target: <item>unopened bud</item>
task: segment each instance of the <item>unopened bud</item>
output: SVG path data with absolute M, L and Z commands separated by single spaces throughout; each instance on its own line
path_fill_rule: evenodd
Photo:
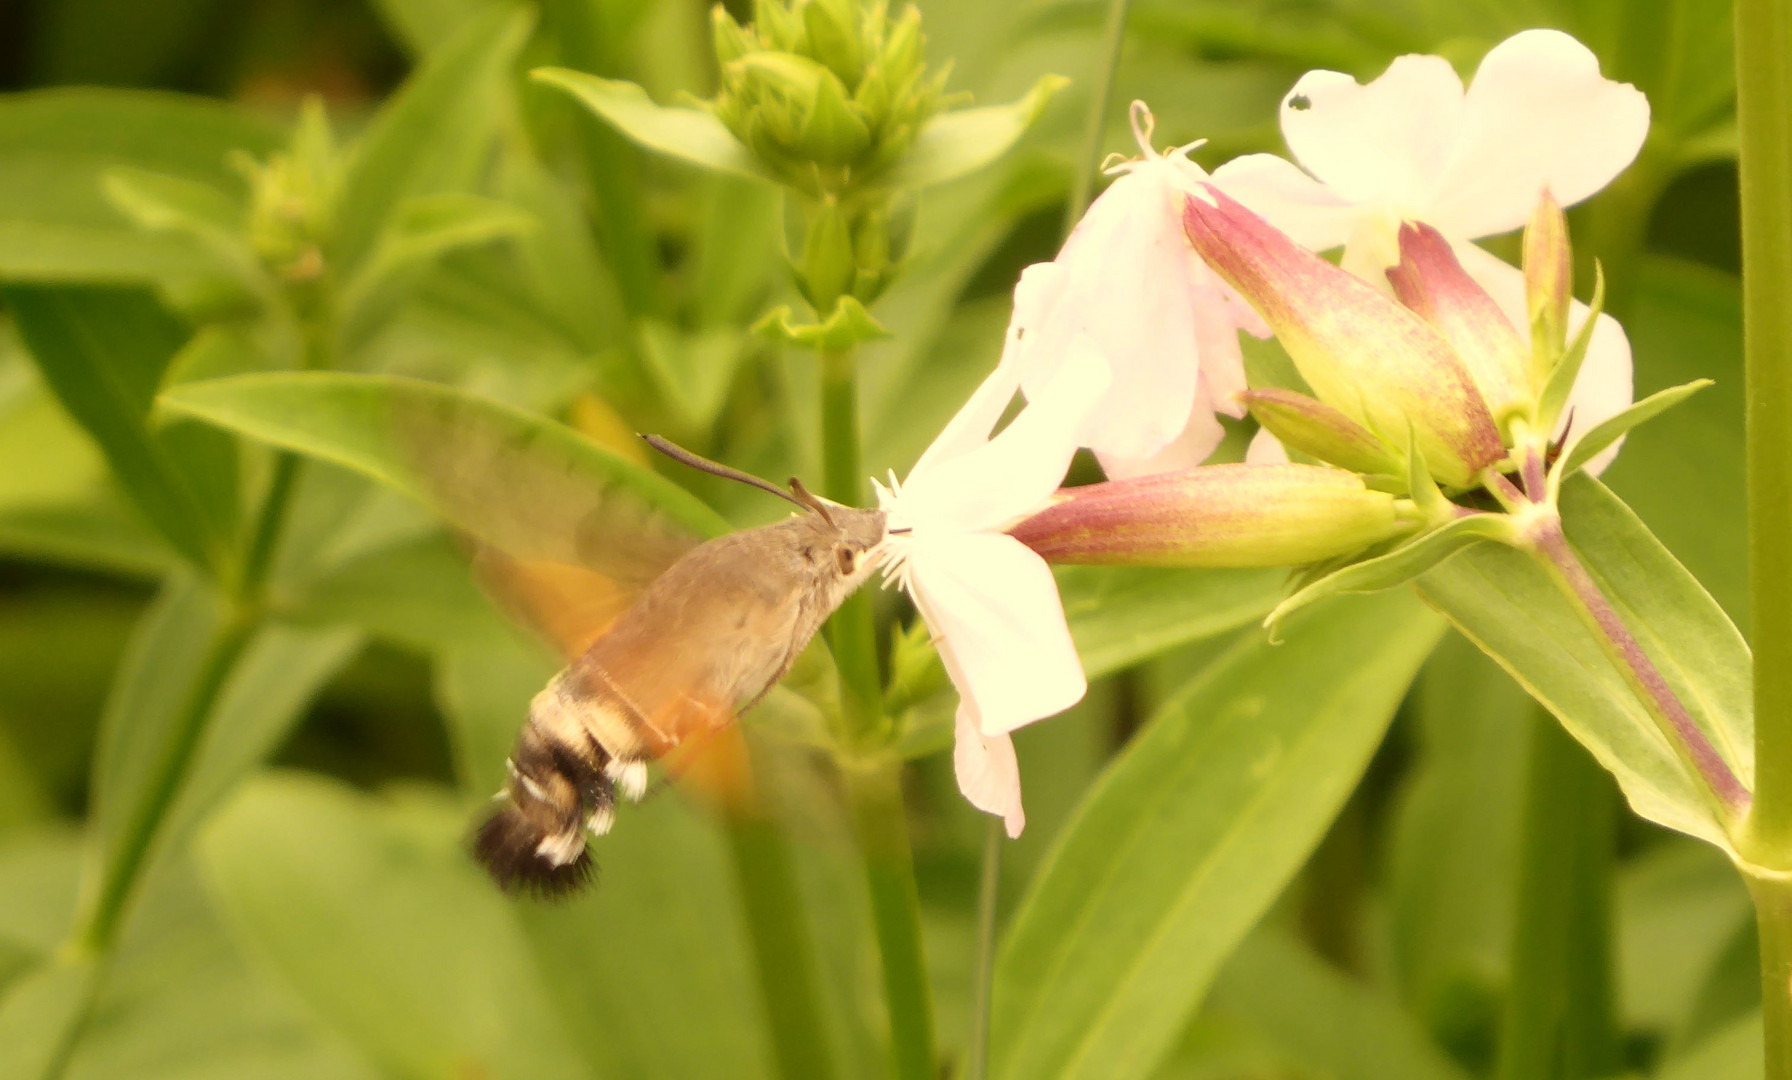
M 1526 291 L 1526 309 L 1530 327 L 1532 354 L 1531 376 L 1540 387 L 1565 350 L 1572 293 L 1572 253 L 1567 224 L 1563 211 L 1546 187 L 1524 232 L 1523 263 Z
M 1411 432 L 1437 480 L 1454 488 L 1469 487 L 1481 470 L 1506 456 L 1500 434 L 1471 375 L 1446 342 L 1425 322 L 1362 280 L 1318 257 L 1212 186 L 1203 184 L 1187 199 L 1184 222 L 1189 239 L 1203 259 L 1245 297 L 1271 327 L 1318 398 L 1386 441 Z
M 831 312 L 838 297 L 852 290 L 856 269 L 850 228 L 838 205 L 831 202 L 817 206 L 809 218 L 803 245 L 799 285 L 813 308 L 819 312 Z
M 1401 304 L 1424 319 L 1450 346 L 1467 369 L 1496 421 L 1529 409 L 1533 397 L 1528 370 L 1528 349 L 1495 301 L 1463 270 L 1448 242 L 1434 227 L 1425 224 L 1405 223 L 1399 230 L 1400 263 L 1385 272 Z
M 1406 470 L 1402 458 L 1394 449 L 1334 408 L 1307 396 L 1283 389 L 1267 388 L 1243 392 L 1240 396 L 1257 421 L 1284 445 L 1353 472 L 1368 475 L 1401 475 Z
M 1370 490 L 1357 475 L 1328 467 L 1293 464 L 1271 465 L 1225 464 L 1085 486 L 1062 491 L 1060 501 L 1016 525 L 1009 533 L 1050 562 L 1221 568 L 1299 566 L 1347 555 L 1416 528 L 1409 504 L 1385 492 Z

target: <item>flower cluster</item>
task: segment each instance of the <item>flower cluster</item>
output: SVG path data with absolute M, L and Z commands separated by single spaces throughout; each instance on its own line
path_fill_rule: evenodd
M 1529 30 L 1492 49 L 1467 90 L 1442 58 L 1405 56 L 1367 86 L 1337 72 L 1309 72 L 1283 100 L 1282 131 L 1297 162 L 1253 154 L 1206 174 L 1181 150 L 1153 150 L 1149 112 L 1135 102 L 1132 115 L 1142 158 L 1122 165 L 1053 260 L 1023 272 L 1000 364 L 902 483 L 879 489 L 889 520 L 887 572 L 913 596 L 959 694 L 956 764 L 965 795 L 1018 833 L 1024 821 L 1011 730 L 1072 705 L 1085 689 L 1047 561 L 1226 567 L 1346 563 L 1486 515 L 1482 504 L 1548 503 L 1568 468 L 1600 469 L 1616 452 L 1631 400 L 1630 347 L 1616 321 L 1571 298 L 1568 238 L 1560 207 L 1592 196 L 1635 159 L 1648 128 L 1648 104 L 1634 88 L 1602 78 L 1594 55 L 1566 34 Z M 1275 334 L 1299 373 L 1298 385 L 1247 385 L 1238 333 Z M 1225 434 L 1218 417 L 1250 413 L 1262 430 L 1242 464 L 1201 465 Z M 1094 451 L 1110 481 L 1056 492 L 1077 446 Z M 1472 243 L 1528 224 L 1522 273 Z M 1029 404 L 1001 434 L 989 435 L 1017 390 Z M 1317 253 L 1343 247 L 1340 265 Z

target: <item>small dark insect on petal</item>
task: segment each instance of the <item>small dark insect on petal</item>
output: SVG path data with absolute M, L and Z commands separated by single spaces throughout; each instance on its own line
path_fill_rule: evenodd
M 1310 100 L 1305 94 L 1292 96 L 1288 101 L 1288 107 L 1295 111 L 1306 111 L 1313 107 Z

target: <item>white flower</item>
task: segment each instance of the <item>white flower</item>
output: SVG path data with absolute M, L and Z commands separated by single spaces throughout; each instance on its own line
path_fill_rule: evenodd
M 1596 56 L 1566 33 L 1531 29 L 1509 38 L 1487 54 L 1467 91 L 1447 61 L 1435 56 L 1402 56 L 1368 86 L 1331 70 L 1308 72 L 1283 99 L 1281 131 L 1300 167 L 1271 154 L 1249 155 L 1216 169 L 1213 183 L 1312 250 L 1345 246 L 1343 266 L 1386 289 L 1384 270 L 1398 262 L 1397 228 L 1405 219 L 1430 224 L 1451 241 L 1464 268 L 1498 303 L 1528 341 L 1522 273 L 1470 242 L 1521 227 L 1546 187 L 1564 207 L 1597 193 L 1634 160 L 1648 132 L 1649 102 L 1636 88 L 1601 77 Z M 1602 315 L 1569 405 L 1581 431 L 1628 407 L 1632 394 L 1630 346 L 1618 322 Z M 1576 303 L 1570 332 L 1587 318 L 1587 306 Z M 1616 446 L 1594 463 L 1595 473 L 1616 454 Z
M 946 670 L 959 693 L 955 763 L 960 788 L 976 807 L 1003 817 L 1011 837 L 1024 827 L 1018 772 L 1009 731 L 1063 710 L 1080 700 L 1087 687 L 1051 573 L 1044 560 L 1002 530 L 1050 503 L 1078 445 L 1078 434 L 1112 382 L 1106 361 L 1085 341 L 1076 344 L 1012 422 L 992 439 L 990 433 L 1021 384 L 1019 371 L 1006 361 L 983 383 L 901 482 L 878 488 L 880 506 L 887 512 L 887 537 L 880 549 L 887 582 L 895 581 L 910 594 L 933 635 Z
M 1107 394 L 1092 412 L 1080 441 L 1094 451 L 1110 476 L 1116 478 L 1196 465 L 1224 438 L 1214 412 L 1244 415 L 1234 395 L 1245 388 L 1237 331 L 1241 326 L 1267 337 L 1267 327 L 1194 254 L 1182 230 L 1184 193 L 1207 175 L 1186 158 L 1186 148 L 1159 155 L 1148 145 L 1152 118 L 1141 102 L 1134 103 L 1131 117 L 1144 159 L 1116 165 L 1119 177 L 1093 202 L 1054 260 L 1027 267 L 1018 283 L 1003 365 L 1014 365 L 1030 398 L 1061 369 L 1076 342 L 1087 341 L 1109 364 L 1114 376 Z

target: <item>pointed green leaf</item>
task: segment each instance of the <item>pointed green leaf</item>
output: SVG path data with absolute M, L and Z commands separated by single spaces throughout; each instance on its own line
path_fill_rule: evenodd
M 1222 570 L 1138 567 L 1062 566 L 1054 568 L 1066 617 L 1087 676 L 1093 679 L 1131 666 L 1176 647 L 1238 629 L 1258 619 L 1276 603 L 1287 575 L 1281 570 Z
M 1274 627 L 1292 613 L 1318 600 L 1347 593 L 1371 593 L 1405 584 L 1461 551 L 1478 543 L 1508 541 L 1514 534 L 1513 525 L 1505 515 L 1488 513 L 1458 519 L 1390 552 L 1337 570 L 1309 584 L 1279 604 L 1264 620 L 1266 627 Z
M 496 4 L 462 27 L 451 41 L 425 59 L 395 95 L 385 103 L 353 151 L 336 212 L 331 254 L 344 273 L 354 273 L 373 249 L 389 220 L 408 197 L 472 190 L 484 170 L 510 94 L 510 70 L 533 24 L 531 12 Z
M 1572 473 L 1631 430 L 1679 404 L 1696 393 L 1715 384 L 1709 379 L 1700 379 L 1682 385 L 1662 390 L 1632 405 L 1594 427 L 1570 446 L 1566 460 L 1560 467 L 1561 475 L 1566 476 Z
M 564 90 L 639 146 L 709 169 L 776 183 L 776 177 L 762 166 L 717 117 L 705 110 L 687 107 L 657 106 L 642 88 L 626 81 L 612 80 L 565 68 L 540 68 L 530 72 L 533 80 Z
M 322 1017 L 391 1075 L 445 1080 L 473 1075 L 502 1080 L 584 1080 L 589 1074 L 578 1060 L 509 907 L 462 850 L 466 808 L 432 793 L 414 792 L 391 802 L 362 795 L 339 783 L 309 776 L 276 774 L 251 783 L 214 818 L 201 839 L 201 862 L 214 898 L 251 956 L 268 966 Z
M 341 291 L 339 302 L 345 342 L 348 348 L 368 337 L 405 297 L 408 291 L 437 259 L 453 250 L 521 235 L 538 225 L 528 213 L 506 202 L 470 194 L 450 192 L 407 199 L 394 209 L 371 253 Z
M 991 163 L 1011 149 L 1042 112 L 1051 98 L 1070 81 L 1050 74 L 1039 79 L 1028 93 L 1011 104 L 952 111 L 939 114 L 926 123 L 905 155 L 886 174 L 877 178 L 878 185 L 896 189 L 929 187 L 964 176 Z
M 1000 1080 L 1087 1077 L 1121 1080 L 1149 1075 L 1201 999 L 1218 968 L 1306 858 L 1361 775 L 1416 670 L 1440 634 L 1440 623 L 1400 593 L 1338 602 L 1290 623 L 1285 644 L 1272 647 L 1255 634 L 1234 647 L 1175 696 L 1093 786 L 1014 917 L 996 965 L 991 1074 Z
M 1558 589 L 1530 556 L 1498 545 L 1483 545 L 1431 570 L 1415 584 L 1421 595 L 1497 661 L 1558 718 L 1618 780 L 1633 809 L 1642 817 L 1729 848 L 1723 831 L 1693 779 Z M 1561 502 L 1564 529 L 1580 558 L 1682 703 L 1744 785 L 1753 786 L 1752 660 L 1747 645 L 1723 611 L 1624 504 L 1584 472 L 1564 483 Z
M 153 397 L 188 333 L 185 327 L 166 312 L 146 291 L 119 288 L 14 286 L 5 290 L 5 300 L 46 383 L 100 446 L 119 481 L 140 510 L 174 546 L 197 564 L 215 569 L 223 564 L 234 508 L 234 446 L 212 433 L 153 430 L 148 416 Z

